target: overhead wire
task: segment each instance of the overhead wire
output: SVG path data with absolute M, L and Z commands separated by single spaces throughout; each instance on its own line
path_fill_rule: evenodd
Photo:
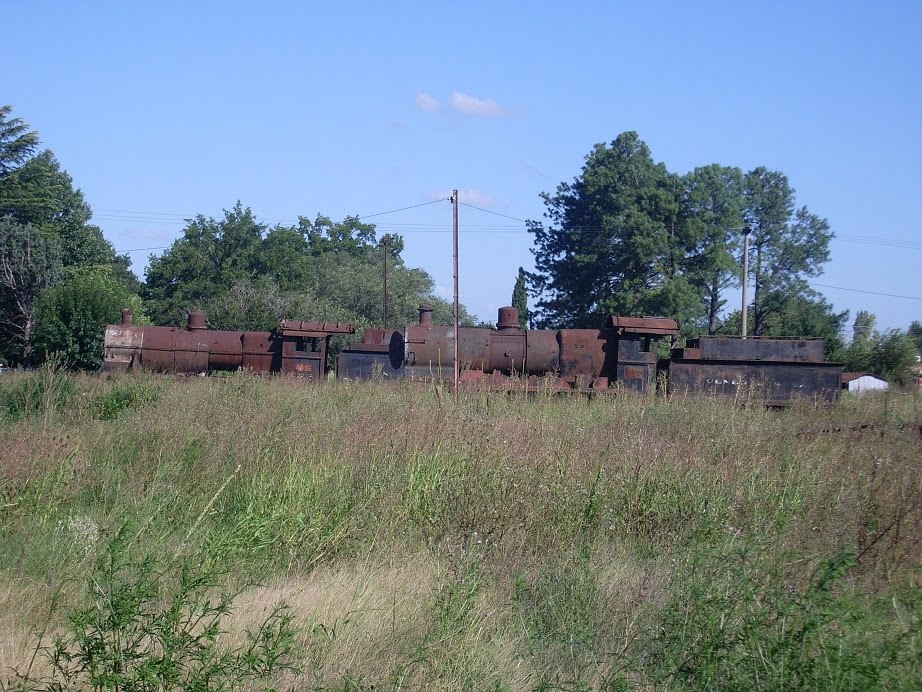
M 810 285 L 829 289 L 838 290 L 887 297 L 912 300 L 922 301 L 922 297 L 918 297 L 894 294 L 857 289 L 835 286 L 814 282 L 810 282 Z
M 159 212 L 145 212 L 125 210 L 101 210 L 100 220 L 126 220 L 144 221 L 150 223 L 179 223 L 195 216 Z M 833 238 L 847 242 L 905 249 L 922 249 L 922 242 L 856 234 L 837 234 Z M 451 225 L 445 224 L 394 223 L 376 225 L 376 230 L 384 232 L 417 233 L 447 233 L 451 231 Z M 530 229 L 511 225 L 465 224 L 465 233 L 511 234 L 528 233 Z M 836 290 L 901 299 L 922 301 L 922 297 L 871 291 L 811 282 L 812 286 Z M 451 200 L 441 198 L 432 201 L 354 217 L 360 219 L 373 218 L 427 206 Z M 460 206 L 508 219 L 523 224 L 528 224 L 526 220 L 466 203 L 460 202 Z M 151 246 L 151 247 L 117 250 L 120 254 L 168 249 L 171 246 Z M 602 226 L 588 226 L 579 229 L 584 232 L 601 232 L 605 230 Z M 291 219 L 263 219 L 267 221 L 281 223 L 295 223 Z M 149 217 L 173 217 L 171 218 L 151 218 Z

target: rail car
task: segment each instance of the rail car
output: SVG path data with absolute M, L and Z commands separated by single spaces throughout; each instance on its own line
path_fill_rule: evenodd
M 458 336 L 460 382 L 497 389 L 548 389 L 595 392 L 608 390 L 649 391 L 661 375 L 672 394 L 713 395 L 761 400 L 770 405 L 784 405 L 795 399 L 829 402 L 838 398 L 842 365 L 824 362 L 822 339 L 703 336 L 671 351 L 670 358 L 657 359 L 658 341 L 669 338 L 673 343 L 680 330 L 675 318 L 610 316 L 600 329 L 521 330 L 515 307 L 500 308 L 496 328 L 459 328 Z M 203 313 L 190 313 L 187 328 L 133 326 L 130 311 L 123 311 L 122 325 L 110 325 L 105 332 L 105 370 L 127 370 L 134 367 L 173 372 L 194 373 L 245 368 L 258 373 L 277 373 L 315 379 L 328 373 L 329 340 L 333 335 L 354 334 L 353 324 L 284 320 L 272 332 L 208 331 Z M 433 324 L 431 307 L 421 306 L 418 323 L 398 330 L 366 329 L 361 342 L 350 345 L 338 355 L 336 376 L 348 379 L 397 378 L 454 380 L 454 328 Z
M 327 375 L 330 338 L 335 335 L 354 334 L 355 328 L 350 324 L 283 320 L 277 329 L 270 332 L 224 331 L 208 329 L 205 315 L 200 312 L 189 312 L 186 329 L 162 326 L 134 326 L 131 310 L 124 309 L 121 324 L 106 326 L 104 338 L 104 372 L 126 371 L 134 368 L 188 374 L 197 374 L 245 368 L 256 373 L 278 373 L 317 380 Z

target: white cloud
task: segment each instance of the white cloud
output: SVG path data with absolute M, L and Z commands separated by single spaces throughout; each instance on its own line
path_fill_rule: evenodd
M 450 103 L 453 110 L 460 113 L 478 115 L 482 115 L 488 117 L 503 117 L 509 114 L 499 104 L 490 99 L 480 99 L 470 95 L 459 92 L 453 92 L 450 99 Z
M 415 105 L 418 110 L 425 112 L 437 112 L 442 108 L 438 100 L 432 96 L 423 92 L 417 92 L 415 99 Z

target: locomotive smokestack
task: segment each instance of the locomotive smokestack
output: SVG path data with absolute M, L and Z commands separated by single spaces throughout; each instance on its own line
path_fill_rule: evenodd
M 514 307 L 501 307 L 498 311 L 497 330 L 501 331 L 520 330 L 518 309 Z
M 121 324 L 122 327 L 129 327 L 133 326 L 133 315 L 130 309 L 125 308 L 121 310 L 121 317 L 122 315 Z
M 426 305 L 421 305 L 419 308 L 419 326 L 428 326 L 432 325 L 432 319 L 433 307 Z
M 207 329 L 205 313 L 198 311 L 188 313 L 187 328 L 190 331 L 203 330 Z

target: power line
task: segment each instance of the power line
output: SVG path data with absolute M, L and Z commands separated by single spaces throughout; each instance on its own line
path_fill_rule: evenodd
M 149 251 L 167 249 L 171 246 L 159 246 L 157 247 L 139 248 L 119 250 L 115 251 L 120 254 L 125 254 L 133 252 Z
M 811 282 L 811 285 L 831 289 L 866 294 L 879 296 L 913 300 L 922 301 L 922 297 L 918 297 L 901 295 L 878 292 L 834 286 Z
M 527 223 L 526 220 L 521 219 L 497 212 L 479 207 L 470 204 L 459 202 L 460 205 L 490 214 L 491 214 L 523 223 Z
M 377 213 L 358 216 L 357 218 L 362 219 L 384 215 L 417 208 L 446 201 L 451 201 L 446 198 L 442 200 L 442 198 L 428 202 L 414 205 Z

